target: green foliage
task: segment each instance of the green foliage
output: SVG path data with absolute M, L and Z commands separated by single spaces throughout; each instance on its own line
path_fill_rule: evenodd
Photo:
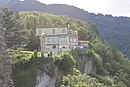
M 34 54 L 34 58 L 37 58 L 37 51 L 35 49 Z
M 99 82 L 109 86 L 112 86 L 114 83 L 113 79 L 109 77 L 105 76 L 105 77 L 94 73 L 90 73 L 90 76 L 94 77 L 99 80 Z
M 12 76 L 15 86 L 16 87 L 35 87 L 36 83 L 37 85 L 36 81 L 37 81 L 36 79 L 38 78 L 36 78 L 38 74 L 37 72 L 40 71 L 41 71 L 41 72 L 45 70 L 45 65 L 43 65 L 47 63 L 47 60 L 43 58 L 41 58 L 41 53 L 40 53 L 36 51 L 32 52 L 33 51 L 25 51 L 11 50 L 7 51 L 9 52 L 13 60 L 11 61 L 13 61 L 12 64 L 13 68 L 12 66 Z M 33 54 L 33 58 L 32 56 Z
M 70 74 L 73 75 L 78 75 L 82 73 L 78 70 L 79 69 L 73 68 Z
M 6 8 L 4 8 L 3 11 L 6 14 L 3 17 L 5 22 L 4 25 L 4 26 L 7 30 L 6 35 L 6 41 L 7 45 L 9 48 L 22 49 L 24 47 L 28 49 L 33 51 L 34 50 L 38 50 L 39 44 L 40 46 L 39 41 L 36 37 L 35 35 L 35 31 L 36 27 L 49 27 L 56 26 L 54 27 L 61 26 L 66 26 L 66 28 L 68 23 L 72 24 L 71 25 L 71 28 L 76 29 L 79 31 L 79 35 L 80 37 L 79 39 L 89 40 L 91 41 L 98 37 L 98 33 L 96 27 L 97 26 L 90 22 L 83 22 L 79 20 L 75 20 L 65 16 L 58 16 L 46 13 L 39 12 L 33 11 L 35 12 L 16 12 L 15 16 L 13 12 L 13 11 L 10 10 Z
M 64 72 L 64 74 L 68 74 L 67 73 L 72 71 L 72 70 L 75 66 L 76 62 L 71 54 L 67 52 L 66 52 L 62 54 L 61 53 L 60 57 L 55 60 L 55 65 L 57 65 L 58 66 L 60 70 Z
M 130 22 L 130 18 L 126 17 L 115 17 L 108 15 L 103 16 L 103 14 L 100 18 L 99 15 L 96 15 L 98 16 L 93 18 L 93 19 L 99 28 L 98 29 L 102 37 L 109 45 L 110 46 L 112 47 L 114 45 L 116 47 L 126 55 L 130 58 L 130 48 L 129 50 L 130 46 L 129 44 L 130 42 L 130 38 L 128 38 L 130 34 L 129 31 L 130 25 L 128 23 Z
M 129 26 L 130 18 L 128 17 L 114 17 L 111 15 L 106 15 L 90 13 L 86 11 L 70 6 L 65 5 L 47 5 L 40 3 L 35 0 L 26 0 L 22 2 L 19 0 L 15 0 L 12 2 L 9 1 L 11 0 L 3 1 L 5 0 L 1 0 L 0 3 L 4 6 L 8 6 L 14 10 L 18 10 L 21 11 L 21 9 L 26 11 L 36 11 L 47 12 L 56 14 L 61 15 L 65 15 L 69 16 L 73 18 L 80 19 L 84 21 L 89 20 L 95 22 L 102 37 L 106 41 L 111 45 L 115 45 L 124 53 L 130 57 L 130 42 L 130 38 L 127 37 L 130 37 L 129 28 L 130 30 L 130 24 Z M 31 25 L 29 24 L 35 24 L 35 23 L 34 20 L 36 18 L 31 16 L 31 19 L 33 23 L 27 23 L 31 28 Z M 61 20 L 58 20 L 57 23 L 58 24 L 60 25 L 61 24 Z M 49 23 L 45 20 L 44 23 L 47 24 Z M 40 24 L 42 24 L 42 22 L 37 22 Z M 19 8 L 16 8 L 16 6 L 19 6 Z M 81 38 L 85 38 L 87 37 L 83 37 Z M 54 19 L 53 22 L 55 22 L 55 21 Z M 25 4 L 24 5 L 24 6 L 21 5 Z M 49 19 L 45 18 L 46 19 L 48 20 Z M 81 24 L 80 21 L 79 24 Z M 97 31 L 96 29 L 95 33 Z M 58 7 L 58 11 L 57 10 Z M 41 20 L 43 20 L 42 18 Z M 60 9 L 59 7 L 60 6 Z
M 24 11 L 26 12 L 21 12 L 19 13 L 22 24 L 24 24 L 24 27 L 27 29 L 35 29 L 37 27 L 48 27 L 52 26 L 50 27 L 55 26 L 55 27 L 58 26 L 65 26 L 69 23 L 71 24 L 71 28 L 77 29 L 79 31 L 80 39 L 82 39 L 91 40 L 89 41 L 93 40 L 93 39 L 98 37 L 98 32 L 96 28 L 96 25 L 92 24 L 94 23 L 88 22 L 83 22 L 79 20 L 75 20 L 65 16 L 58 16 L 46 13 L 38 12 L 36 11 L 32 12 L 28 12 Z M 35 27 L 32 26 L 35 25 Z
M 21 66 L 16 66 L 18 67 L 14 66 L 13 69 L 12 77 L 15 85 L 15 87 L 35 87 L 36 83 L 36 75 L 37 75 L 36 71 L 36 67 L 31 65 L 32 64 L 26 64 L 28 65 L 23 64 L 23 66 L 19 67 Z M 26 68 L 23 68 L 24 67 Z
M 78 68 L 81 72 L 81 68 L 85 66 L 84 65 L 86 62 L 86 60 L 91 60 L 91 58 L 87 57 L 87 51 L 88 49 L 85 50 L 77 48 L 73 50 L 72 49 L 72 54 L 74 58 L 76 61 L 76 68 Z
M 13 11 L 12 11 L 7 8 L 2 8 L 1 12 L 5 13 L 4 14 L 3 16 L 3 20 L 4 22 L 3 27 L 6 28 L 6 41 L 7 47 L 11 48 L 15 48 L 15 49 L 24 47 L 27 43 L 28 39 L 26 36 L 26 33 L 24 29 L 19 20 L 21 19 L 18 19 L 18 14 L 16 15 L 14 15 Z
M 29 30 L 29 37 L 28 35 L 29 38 L 27 46 L 25 48 L 29 49 L 33 51 L 34 50 L 38 50 L 38 45 L 41 43 L 37 43 L 40 41 L 38 41 L 36 36 L 34 30 Z
M 100 40 L 97 39 L 93 41 L 92 42 L 90 45 L 90 49 L 86 52 L 82 52 L 82 50 L 78 49 L 72 51 L 74 58 L 76 61 L 77 68 L 81 71 L 83 70 L 78 67 L 81 67 L 84 63 L 80 61 L 80 60 L 84 61 L 90 59 L 92 59 L 93 63 L 96 67 L 96 74 L 91 74 L 89 75 L 99 80 L 99 82 L 107 85 L 113 87 L 129 87 L 130 83 L 129 85 L 130 78 L 129 80 L 130 75 L 129 73 L 130 67 L 129 69 L 130 63 L 130 62 L 126 56 L 125 56 L 119 51 L 115 49 L 113 49 L 102 43 Z M 85 56 L 87 57 L 84 57 Z
M 27 33 L 22 36 L 29 38 L 27 42 L 27 48 L 31 50 L 34 50 L 38 48 L 37 38 L 36 38 L 34 33 L 35 31 L 34 29 L 37 27 L 52 26 L 52 25 L 56 26 L 61 25 L 61 26 L 65 25 L 69 22 L 71 24 L 71 28 L 77 29 L 79 32 L 80 39 L 87 40 L 91 41 L 90 48 L 90 49 L 86 51 L 78 49 L 72 51 L 72 53 L 70 52 L 65 53 L 61 55 L 43 58 L 42 59 L 40 54 L 40 56 L 36 56 L 36 52 L 34 53 L 27 52 L 21 51 L 16 50 L 11 52 L 10 53 L 13 58 L 13 77 L 15 84 L 16 82 L 16 87 L 23 87 L 23 83 L 25 87 L 32 87 L 35 85 L 36 77 L 37 74 L 36 71 L 42 70 L 49 74 L 49 76 L 54 76 L 54 72 L 55 65 L 62 71 L 64 72 L 64 75 L 70 74 L 73 76 L 67 76 L 63 78 L 63 82 L 62 87 L 73 87 L 77 86 L 78 87 L 85 86 L 96 87 L 100 86 L 101 87 L 105 87 L 107 85 L 113 87 L 130 87 L 130 70 L 129 65 L 130 67 L 130 61 L 119 51 L 111 48 L 104 44 L 100 38 L 100 37 L 96 28 L 95 25 L 90 22 L 83 22 L 79 20 L 75 20 L 67 17 L 62 16 L 58 16 L 50 14 L 38 12 L 20 12 L 18 16 L 18 13 L 16 18 L 18 19 L 23 26 L 25 32 Z M 86 75 L 82 75 L 81 73 L 84 73 L 83 67 L 84 67 L 87 60 L 92 60 L 94 66 L 95 64 L 96 68 L 96 73 L 92 76 L 96 78 L 96 80 Z M 7 19 L 11 21 L 12 17 L 11 12 L 5 11 L 7 17 L 5 17 L 7 28 L 10 27 L 10 28 L 13 26 L 10 26 L 7 20 Z M 19 31 L 19 26 L 17 26 L 20 34 L 18 33 L 21 37 L 20 33 L 21 35 L 21 30 Z M 30 54 L 34 54 L 32 58 L 31 59 Z M 49 70 L 46 70 L 46 66 L 47 68 Z M 26 83 L 30 81 L 32 82 L 28 83 Z M 17 40 L 21 40 L 23 39 L 19 39 Z M 36 57 L 38 58 L 33 58 Z
M 74 76 L 70 75 L 69 75 L 65 77 L 64 75 L 63 80 L 63 82 L 61 86 L 59 87 L 109 87 L 98 82 L 98 80 L 89 76 L 85 74 L 80 74 L 78 75 L 72 75 Z
M 116 78 L 118 82 L 122 81 L 126 86 L 130 86 L 129 81 L 130 83 L 129 79 L 128 74 L 124 72 L 121 70 L 120 69 L 117 73 L 117 78 Z
M 102 75 L 107 75 L 108 73 L 104 67 L 103 65 L 103 61 L 100 55 L 95 52 L 93 51 L 95 50 L 89 50 L 87 54 L 88 54 L 89 57 L 91 57 L 93 62 L 96 66 L 96 73 Z
M 65 73 L 66 72 L 71 71 L 73 67 L 75 67 L 76 60 L 75 62 L 74 58 L 68 53 L 64 53 L 66 54 L 61 55 L 62 61 L 62 65 L 61 66 Z
M 10 55 L 11 59 L 12 57 L 12 62 L 13 64 L 19 62 L 23 61 L 24 62 L 29 60 L 30 59 L 33 52 L 29 51 L 25 51 L 27 52 L 23 51 L 15 50 L 8 49 L 8 51 Z
M 69 52 L 63 53 L 65 54 L 57 55 L 52 57 L 40 58 L 39 57 L 34 59 L 34 58 L 28 60 L 30 61 L 23 62 L 23 61 L 15 63 L 14 67 L 13 68 L 13 74 L 13 78 L 16 84 L 16 87 L 22 87 L 23 85 L 21 86 L 18 85 L 20 84 L 24 84 L 24 86 L 25 87 L 32 87 L 37 83 L 34 83 L 36 80 L 35 76 L 37 75 L 35 71 L 41 71 L 41 70 L 47 73 L 48 73 L 48 75 L 53 77 L 54 75 L 54 67 L 51 67 L 55 65 L 54 64 L 59 67 L 59 69 L 63 71 L 66 76 L 64 76 L 63 81 L 61 85 L 61 87 L 98 87 L 98 86 L 103 87 L 108 87 L 106 86 L 115 87 L 129 87 L 129 75 L 128 71 L 126 74 L 126 70 L 124 73 L 123 71 L 128 69 L 129 70 L 127 66 L 127 68 L 117 71 L 115 75 L 113 72 L 112 74 L 111 69 L 113 70 L 116 64 L 117 63 L 113 64 L 113 61 L 115 60 L 103 63 L 103 60 L 99 54 L 97 54 L 94 50 L 90 50 L 85 53 L 83 54 L 87 56 L 92 59 L 93 59 L 93 63 L 95 64 L 97 68 L 96 73 L 92 73 L 87 76 L 86 74 L 84 75 L 81 74 L 79 70 L 75 67 L 76 62 L 78 62 L 78 60 L 75 60 L 75 55 L 71 55 L 74 53 Z M 33 82 L 29 84 L 26 82 L 30 81 Z M 45 67 L 50 67 L 48 69 L 47 71 Z M 82 55 L 83 56 L 78 56 L 81 58 L 84 56 Z M 26 51 L 23 51 L 23 53 L 26 53 Z M 32 74 L 34 77 L 31 78 Z M 69 73 L 72 75 L 67 75 Z M 22 78 L 18 80 L 17 80 L 18 78 Z M 128 64 L 126 61 L 124 62 Z M 108 71 L 110 72 L 108 75 Z M 120 67 L 121 69 L 121 66 L 117 66 Z M 30 74 L 27 76 L 25 75 Z M 118 61 L 120 60 L 118 59 L 117 59 Z M 95 78 L 92 78 L 93 76 Z M 122 59 L 121 57 L 120 59 Z M 116 69 L 118 70 L 118 68 Z M 31 70 L 31 74 L 30 72 Z M 90 77 L 91 75 L 92 77 Z M 47 66 L 46 65 L 47 63 Z M 27 77 L 24 77 L 25 76 Z M 29 81 L 26 81 L 27 80 Z
M 36 27 L 41 27 L 58 26 L 65 26 L 69 23 L 71 24 L 71 28 L 77 29 L 79 31 L 80 39 L 84 39 L 92 41 L 93 39 L 98 37 L 98 35 L 99 34 L 95 33 L 96 29 L 95 25 L 94 25 L 90 22 L 83 22 L 79 20 L 75 20 L 68 17 L 62 16 L 58 16 L 50 14 L 38 12 L 16 12 L 16 14 L 12 11 L 7 8 L 3 8 L 2 11 L 3 11 L 5 15 L 3 16 L 4 22 L 5 20 L 4 26 L 7 30 L 6 35 L 6 41 L 8 48 L 19 49 L 23 49 L 23 47 L 33 51 L 34 50 L 38 50 L 39 45 L 39 39 L 37 39 L 35 35 L 35 31 Z
M 12 64 L 13 64 L 20 62 L 24 62 L 22 63 L 29 61 L 31 59 L 29 58 L 34 58 L 34 52 L 32 51 L 24 51 L 16 50 L 8 49 L 8 54 L 9 52 L 11 59 L 12 57 Z M 41 57 L 41 53 L 39 52 L 37 52 L 37 57 Z
M 102 75 L 103 72 L 101 72 L 102 70 L 106 72 L 105 76 L 106 75 L 118 77 L 116 78 L 114 78 L 114 79 L 117 85 L 119 83 L 121 85 L 123 86 L 121 87 L 125 87 L 127 84 L 127 87 L 129 87 L 130 83 L 129 85 L 130 78 L 129 80 L 130 75 L 129 70 L 130 70 L 129 65 L 130 67 L 130 62 L 126 56 L 125 56 L 119 51 L 117 49 L 111 48 L 104 44 L 98 41 L 93 41 L 92 46 L 91 44 L 91 49 L 94 50 L 95 53 L 99 55 L 100 55 L 100 56 L 102 59 L 102 67 L 98 67 L 97 70 L 98 71 L 99 69 L 99 73 L 96 73 Z M 123 73 L 127 73 L 125 75 L 121 75 L 117 74 L 119 70 L 123 71 L 119 74 Z M 119 76 L 123 76 L 119 78 L 123 78 L 124 79 L 117 80 L 117 79 Z M 92 55 L 92 53 L 89 54 Z

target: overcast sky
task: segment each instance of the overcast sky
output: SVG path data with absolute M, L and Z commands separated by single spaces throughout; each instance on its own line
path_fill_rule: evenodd
M 46 4 L 65 4 L 72 5 L 85 10 L 91 12 L 95 13 L 98 14 L 96 13 L 108 14 L 112 14 L 114 16 L 129 16 L 130 18 L 130 0 L 37 0 L 39 1 Z

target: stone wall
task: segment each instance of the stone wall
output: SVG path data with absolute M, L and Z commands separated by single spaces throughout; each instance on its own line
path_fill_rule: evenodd
M 0 17 L 0 87 L 14 87 L 12 86 L 13 82 L 10 78 L 11 78 L 11 60 L 6 50 L 5 35 L 6 29 L 4 28 L 2 28 L 2 19 L 1 18 L 3 17 Z

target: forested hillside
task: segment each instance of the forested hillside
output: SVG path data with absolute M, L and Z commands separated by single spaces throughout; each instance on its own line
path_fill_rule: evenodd
M 59 16 L 51 14 L 34 11 L 35 12 L 27 12 L 27 11 L 16 13 L 15 14 L 10 10 L 6 8 L 2 8 L 2 12 L 6 15 L 3 16 L 4 26 L 8 31 L 6 33 L 6 42 L 8 47 L 8 51 L 12 59 L 13 70 L 12 75 L 12 79 L 13 77 L 15 87 L 35 87 L 35 85 L 38 85 L 37 81 L 37 77 L 39 73 L 44 75 L 46 74 L 51 78 L 56 79 L 55 83 L 56 87 L 69 87 L 67 86 L 74 87 L 79 87 L 83 86 L 88 87 L 99 87 L 97 86 L 104 87 L 130 87 L 130 60 L 118 50 L 110 47 L 104 43 L 101 39 L 96 26 L 94 23 L 90 22 L 86 22 L 79 20 L 73 19 L 66 16 Z M 80 32 L 78 34 L 82 36 L 78 39 L 87 40 L 91 42 L 89 45 L 90 48 L 86 50 L 77 49 L 67 52 L 64 53 L 60 55 L 56 55 L 47 57 L 41 57 L 39 54 L 41 53 L 36 51 L 39 45 L 38 41 L 35 35 L 35 28 L 38 27 L 53 26 L 66 25 L 67 23 L 71 24 L 71 28 L 76 29 Z M 88 74 L 83 70 L 87 67 L 85 66 L 88 60 L 92 62 L 92 66 L 93 68 L 89 74 Z M 55 68 L 60 73 L 59 75 L 61 79 L 55 78 Z M 32 50 L 36 50 L 34 52 L 30 51 Z
M 26 1 L 13 0 L 13 3 L 12 0 L 0 0 L 0 6 L 7 6 L 13 10 L 16 11 L 38 11 L 50 13 L 60 15 L 64 15 L 69 16 L 73 18 L 80 19 L 84 21 L 91 21 L 95 22 L 99 31 L 99 32 L 104 40 L 105 41 L 111 46 L 114 46 L 118 48 L 124 53 L 128 56 L 130 57 L 130 38 L 129 40 L 130 34 L 130 18 L 128 17 L 114 17 L 110 15 L 106 15 L 98 14 L 97 15 L 93 13 L 89 13 L 89 12 L 82 10 L 84 9 L 79 9 L 79 8 L 67 5 L 59 4 L 52 4 L 48 5 L 41 3 L 36 0 L 24 0 Z
M 110 15 L 105 15 L 105 16 L 101 14 L 96 15 L 98 16 L 92 17 L 91 16 L 91 20 L 92 20 L 97 24 L 98 28 L 99 31 L 101 35 L 104 39 L 104 41 L 108 42 L 111 45 L 109 46 L 114 46 L 118 48 L 124 53 L 128 56 L 130 57 L 130 37 L 129 39 L 130 33 L 130 18 L 126 17 L 114 17 Z

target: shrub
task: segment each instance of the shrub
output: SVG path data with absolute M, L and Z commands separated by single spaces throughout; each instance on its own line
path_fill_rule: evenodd
M 75 66 L 76 62 L 71 54 L 67 52 L 64 53 L 59 56 L 61 57 L 57 57 L 55 60 L 54 64 L 58 66 L 60 70 L 62 70 L 64 73 L 65 74 L 72 71 L 72 70 Z
M 38 51 L 34 50 L 34 58 L 37 58 L 37 52 Z

